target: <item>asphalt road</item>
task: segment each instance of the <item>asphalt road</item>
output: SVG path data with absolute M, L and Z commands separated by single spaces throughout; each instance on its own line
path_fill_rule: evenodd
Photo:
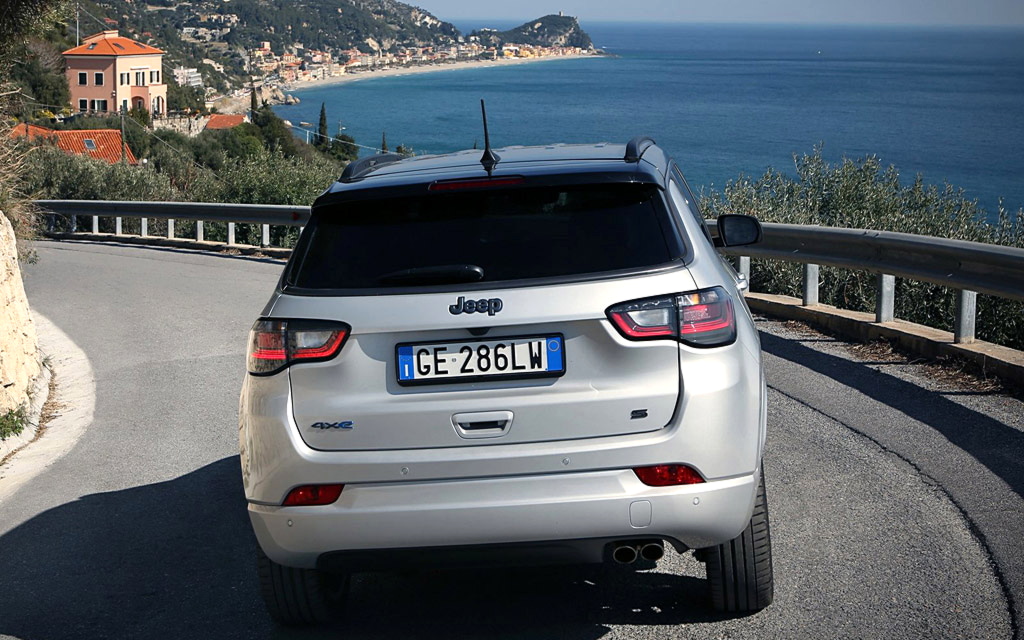
M 709 612 L 700 563 L 672 552 L 655 568 L 634 573 L 613 567 L 370 574 L 357 577 L 342 625 L 302 633 L 277 630 L 264 612 L 256 588 L 253 539 L 246 516 L 236 453 L 237 396 L 243 374 L 245 335 L 274 285 L 281 263 L 136 247 L 50 242 L 38 244 L 39 262 L 25 268 L 30 302 L 74 340 L 90 358 L 98 386 L 94 420 L 74 449 L 0 505 L 0 633 L 28 640 L 68 638 L 245 638 L 249 637 L 372 638 L 1013 638 L 1024 592 L 1024 564 L 1018 547 L 1024 532 L 1024 405 L 1011 398 L 941 388 L 906 365 L 854 362 L 842 344 L 777 322 L 761 321 L 770 389 L 770 432 L 766 463 L 775 555 L 776 601 L 760 614 L 730 619 Z

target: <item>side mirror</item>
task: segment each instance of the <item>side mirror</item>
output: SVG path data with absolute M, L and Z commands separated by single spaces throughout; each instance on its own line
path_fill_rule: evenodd
M 718 237 L 722 245 L 727 247 L 749 245 L 761 241 L 763 235 L 761 226 L 757 219 L 747 215 L 723 214 L 717 218 Z

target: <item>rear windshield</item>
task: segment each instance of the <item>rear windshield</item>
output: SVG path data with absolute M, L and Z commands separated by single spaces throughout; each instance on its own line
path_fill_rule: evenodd
M 682 253 L 658 189 L 650 185 L 614 184 L 424 194 L 418 197 L 344 203 L 315 212 L 298 247 L 288 279 L 290 285 L 308 289 L 366 289 L 394 286 L 396 274 L 402 274 L 403 285 L 438 284 L 437 271 L 454 273 L 452 283 L 488 282 L 569 276 L 652 266 L 669 262 Z M 433 268 L 434 274 L 418 282 L 417 276 Z M 470 281 L 463 274 L 471 268 L 474 275 Z

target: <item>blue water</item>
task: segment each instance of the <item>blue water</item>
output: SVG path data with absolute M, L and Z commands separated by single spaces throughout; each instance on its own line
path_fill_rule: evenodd
M 819 143 L 830 160 L 876 154 L 884 163 L 897 165 L 905 181 L 920 173 L 929 184 L 953 183 L 993 213 L 1001 197 L 1013 211 L 1024 206 L 1024 30 L 618 24 L 583 24 L 598 46 L 619 57 L 553 61 L 477 70 L 467 69 L 395 78 L 369 78 L 345 85 L 300 90 L 301 105 L 277 107 L 279 115 L 294 122 L 316 122 L 323 101 L 334 132 L 339 120 L 359 143 L 377 147 L 385 129 L 390 148 L 402 143 L 423 154 L 465 149 L 482 140 L 478 99 L 486 98 L 494 145 L 624 141 L 637 134 L 649 134 L 678 158 L 693 188 L 720 188 L 740 174 L 760 176 L 769 165 L 792 174 L 794 154 L 809 153 Z

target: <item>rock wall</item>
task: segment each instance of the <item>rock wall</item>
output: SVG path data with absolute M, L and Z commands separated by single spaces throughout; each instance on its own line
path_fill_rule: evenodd
M 17 251 L 12 225 L 0 211 L 0 413 L 4 413 L 26 402 L 27 394 L 40 370 L 36 332 L 30 313 L 17 257 Z

